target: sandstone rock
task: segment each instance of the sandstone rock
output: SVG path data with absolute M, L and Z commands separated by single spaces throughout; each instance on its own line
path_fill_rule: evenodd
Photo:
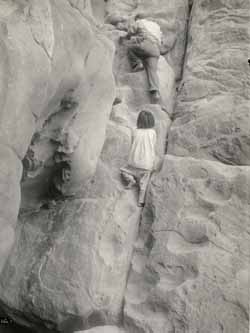
M 91 3 L 92 13 L 96 21 L 100 24 L 100 23 L 102 24 L 104 23 L 105 9 L 106 5 L 106 1 L 101 1 L 101 2 L 98 0 L 91 0 Z
M 225 164 L 244 165 L 249 164 L 248 125 L 247 109 L 249 109 L 249 78 L 247 74 L 247 58 L 249 34 L 246 23 L 249 19 L 249 3 L 243 0 L 240 5 L 235 2 L 221 2 L 197 1 L 193 5 L 183 80 L 179 88 L 174 120 L 170 130 L 168 154 L 186 156 L 183 158 L 167 155 L 162 170 L 152 181 L 146 208 L 144 212 L 138 240 L 137 240 L 127 287 L 124 312 L 126 328 L 130 331 L 141 332 L 200 332 L 204 333 L 217 332 L 248 332 L 249 318 L 249 289 L 247 279 L 249 251 L 249 175 L 249 167 L 229 166 Z M 218 160 L 223 163 L 210 162 L 206 159 Z
M 32 139 L 32 148 L 37 159 L 43 161 L 44 171 L 34 178 L 26 181 L 22 184 L 22 202 L 20 218 L 16 231 L 16 241 L 1 278 L 1 299 L 9 314 L 16 320 L 32 327 L 44 325 L 48 328 L 54 328 L 64 331 L 77 328 L 86 328 L 120 321 L 124 293 L 134 242 L 137 234 L 140 212 L 136 205 L 137 197 L 136 191 L 125 191 L 120 181 L 119 168 L 126 164 L 130 141 L 130 132 L 126 126 L 134 125 L 138 110 L 129 106 L 128 116 L 123 124 L 110 123 L 106 135 L 106 140 L 101 154 L 108 114 L 111 110 L 110 102 L 114 100 L 110 58 L 106 60 L 112 53 L 110 45 L 97 31 L 93 34 L 89 25 L 84 26 L 79 16 L 79 22 L 82 26 L 79 39 L 83 36 L 86 40 L 84 46 L 76 44 L 80 49 L 89 45 L 90 51 L 85 56 L 83 74 L 75 77 L 75 71 L 81 72 L 80 63 L 73 44 L 68 45 L 72 51 L 72 77 L 63 77 L 65 87 L 57 88 L 57 83 L 51 79 L 49 83 L 55 94 L 51 99 L 47 96 L 49 104 L 35 116 L 39 118 L 31 133 L 36 132 Z M 51 165 L 51 159 L 55 151 L 69 152 L 64 149 L 64 134 L 73 132 L 79 140 L 72 140 L 78 144 L 73 146 L 74 153 L 70 149 L 73 175 L 70 188 L 76 195 L 64 201 L 58 201 L 47 209 L 40 203 L 48 182 Z M 154 113 L 157 121 L 158 143 L 158 153 L 162 156 L 165 151 L 165 138 L 170 122 L 169 117 L 158 106 L 147 105 Z M 49 62 L 51 75 L 61 75 L 64 57 L 55 37 L 54 51 L 57 62 Z M 57 11 L 56 21 L 60 22 L 62 14 L 75 16 L 76 11 L 64 4 L 55 3 Z M 67 22 L 63 24 L 68 34 L 74 33 L 74 28 Z M 75 101 L 74 110 L 63 102 L 69 99 Z M 143 87 L 139 92 L 144 103 L 149 101 L 143 97 Z M 52 16 L 54 29 L 59 29 L 60 25 L 55 23 Z M 100 155 L 98 167 L 94 176 L 97 160 Z M 169 94 L 172 87 L 166 89 Z M 104 85 L 103 80 L 110 83 Z M 84 28 L 88 29 L 86 34 Z
M 1 227 L 0 232 L 0 270 L 2 270 L 6 259 L 10 251 L 13 244 L 15 238 L 15 234 L 14 230 L 20 203 L 20 191 L 19 184 L 21 177 L 21 163 L 14 151 L 4 145 L 0 145 L 0 186 L 1 190 L 0 195 L 0 199 L 1 203 L 0 208 L 0 223 Z
M 248 130 L 249 80 L 247 63 L 249 38 L 249 3 L 245 1 L 131 0 L 86 1 L 64 0 L 0 2 L 0 78 L 0 101 L 1 111 L 0 134 L 0 191 L 1 195 L 0 270 L 4 267 L 0 280 L 0 303 L 14 320 L 44 333 L 51 329 L 67 333 L 83 329 L 87 332 L 124 332 L 118 327 L 124 322 L 127 332 L 174 333 L 247 333 L 249 318 L 249 204 L 250 200 L 249 183 L 250 167 L 230 166 L 225 164 L 249 164 Z M 120 32 L 109 24 L 103 24 L 102 30 L 115 44 L 116 50 L 113 68 L 117 86 L 115 92 L 112 71 L 113 46 L 97 28 L 110 15 L 129 15 L 141 12 L 160 23 L 169 52 L 165 58 L 161 57 L 158 71 L 164 105 L 149 104 L 145 72 L 131 73 L 125 47 L 119 41 Z M 168 145 L 168 154 L 182 155 L 186 158 L 167 155 L 160 173 L 153 176 L 143 213 L 137 206 L 137 190 L 126 191 L 121 184 L 119 169 L 126 164 L 131 140 L 131 127 L 135 127 L 137 115 L 144 108 L 153 112 L 156 118 L 157 152 L 162 159 Z M 44 203 L 57 151 L 72 164 L 72 178 L 67 191 L 70 196 Z M 20 200 L 21 161 L 27 152 L 29 145 L 40 168 L 29 171 L 21 186 L 21 207 L 17 227 L 16 222 Z M 187 51 L 183 68 L 189 8 L 193 4 L 189 26 Z M 183 69 L 185 74 L 179 87 L 175 109 L 176 84 L 181 76 Z M 170 137 L 167 138 L 173 110 L 175 115 Z M 207 160 L 218 160 L 222 163 Z
M 87 333 L 125 333 L 125 331 L 124 330 L 114 326 L 104 326 L 102 327 L 97 327 L 92 329 L 79 332 L 80 333 L 86 332 Z M 77 333 L 76 331 L 75 333 Z
M 140 108 L 146 103 L 150 103 L 150 97 L 148 91 L 148 86 L 146 72 L 144 71 L 136 73 L 131 73 L 130 68 L 126 67 L 128 68 L 115 72 L 117 73 L 116 77 L 119 83 L 122 87 L 127 86 L 132 87 L 133 94 L 127 99 L 127 103 L 130 109 L 134 109 L 135 107 Z M 176 77 L 173 69 L 163 57 L 160 57 L 158 65 L 158 74 L 160 85 L 160 91 L 162 98 L 162 105 L 169 115 L 171 115 L 173 111 L 174 100 L 175 96 L 175 81 Z M 127 61 L 125 49 L 123 51 L 125 54 L 119 58 L 124 60 L 124 65 Z M 121 66 L 121 64 L 118 65 Z
M 123 188 L 119 178 L 119 168 L 126 163 L 127 154 L 126 150 L 129 146 L 130 132 L 113 126 L 109 129 L 102 155 L 102 160 L 99 164 L 95 178 L 90 183 L 83 196 L 78 199 L 74 198 L 65 202 L 59 202 L 50 210 L 43 209 L 37 212 L 25 213 L 21 215 L 17 230 L 17 240 L 1 279 L 2 287 L 8 282 L 9 289 L 2 291 L 1 299 L 17 312 L 15 301 L 18 294 L 18 310 L 37 323 L 44 322 L 47 327 L 53 327 L 66 332 L 70 329 L 85 328 L 108 323 L 111 319 L 118 320 L 121 312 L 122 301 L 134 242 L 137 232 L 140 211 L 136 206 L 135 193 L 131 191 L 127 192 Z
M 142 225 L 136 247 L 136 251 L 132 261 L 132 270 L 129 278 L 125 303 L 125 327 L 132 332 L 201 332 L 205 333 L 216 332 L 235 332 L 244 333 L 248 332 L 249 295 L 247 278 L 249 252 L 249 202 L 250 198 L 249 183 L 250 171 L 249 167 L 232 167 L 213 162 L 171 156 L 167 155 L 161 172 L 152 180 L 146 208 L 143 214 Z
M 182 82 L 180 86 L 175 113 L 177 118 L 174 122 L 171 131 L 169 141 L 169 153 L 184 156 L 189 156 L 217 160 L 227 164 L 248 165 L 250 160 L 249 137 L 250 78 L 247 60 L 250 53 L 250 33 L 248 27 L 248 23 L 250 19 L 250 6 L 249 1 L 241 1 L 239 5 L 238 1 L 200 1 L 196 1 L 193 7 L 188 40 L 186 60 Z
M 57 281 L 46 283 L 49 279 L 43 271 L 44 267 L 50 267 L 49 252 L 57 245 L 53 243 L 58 231 L 62 235 L 68 222 L 66 215 L 81 203 L 80 199 L 73 202 L 56 203 L 52 210 L 39 210 L 41 198 L 45 193 L 51 158 L 58 147 L 54 140 L 55 132 L 59 132 L 66 128 L 80 140 L 73 140 L 72 171 L 73 175 L 70 190 L 80 193 L 84 183 L 88 183 L 95 173 L 97 164 L 105 138 L 105 131 L 114 96 L 114 83 L 112 69 L 113 45 L 88 19 L 89 17 L 83 10 L 81 14 L 65 0 L 56 1 L 16 2 L 1 3 L 0 19 L 1 23 L 0 34 L 1 59 L 0 64 L 0 94 L 1 112 L 0 135 L 1 146 L 0 151 L 1 161 L 0 172 L 1 224 L 1 255 L 0 270 L 6 264 L 6 268 L 1 279 L 0 298 L 8 313 L 21 321 L 25 313 L 31 322 L 38 322 L 46 314 L 44 318 L 50 328 L 54 323 L 51 319 L 51 312 L 58 312 L 48 301 L 43 303 L 43 299 L 50 298 L 53 287 L 61 289 L 57 284 L 60 279 L 62 288 L 67 284 L 67 278 L 63 280 L 62 266 L 65 247 L 57 258 L 60 268 L 57 274 L 53 267 L 51 271 L 52 276 L 57 276 Z M 14 232 L 20 201 L 21 161 L 25 155 L 31 140 L 36 156 L 44 164 L 44 172 L 22 184 L 22 212 L 20 221 L 27 223 L 22 232 L 22 222 L 18 223 L 16 236 Z M 70 94 L 77 103 L 76 113 L 65 112 L 60 106 L 62 101 Z M 60 304 L 67 313 L 77 302 L 70 299 L 68 290 L 60 294 L 67 299 Z M 11 265 L 6 263 L 7 258 L 15 240 L 12 254 Z M 48 294 L 39 295 L 43 287 L 39 286 L 42 279 Z M 22 258 L 20 265 L 12 261 L 20 254 Z M 18 246 L 24 246 L 24 253 L 18 253 Z M 63 220 L 56 226 L 56 217 Z M 61 314 L 62 322 L 69 318 Z M 27 276 L 23 275 L 26 270 L 30 271 Z M 85 304 L 83 309 L 89 309 L 89 305 Z M 20 286 L 15 284 L 20 278 Z M 19 288 L 24 291 L 18 295 Z M 67 310 L 67 301 L 71 304 Z M 61 213 L 65 212 L 65 219 Z M 36 262 L 35 251 L 38 256 Z M 32 235 L 36 237 L 35 243 Z M 28 230 L 27 236 L 24 230 Z M 44 277 L 40 276 L 41 271 Z
M 74 197 L 67 202 L 59 202 L 49 211 L 43 209 L 37 212 L 23 213 L 17 229 L 17 240 L 1 279 L 4 286 L 8 282 L 9 288 L 2 294 L 2 298 L 6 303 L 12 301 L 19 295 L 19 310 L 32 320 L 35 312 L 37 322 L 39 317 L 49 327 L 54 324 L 59 330 L 66 331 L 70 328 L 90 327 L 120 320 L 124 292 L 134 244 L 138 230 L 140 211 L 136 206 L 137 198 L 137 192 L 124 190 L 120 180 L 119 169 L 126 164 L 130 143 L 131 132 L 127 127 L 110 122 L 107 130 L 105 142 L 95 177 L 91 180 L 78 199 Z M 147 105 L 152 108 L 156 118 L 156 129 L 158 133 L 158 152 L 161 157 L 164 151 L 166 132 L 170 122 L 167 116 L 159 107 Z
M 78 9 L 81 13 L 85 13 L 86 12 L 91 15 L 92 15 L 92 11 L 91 0 L 69 0 L 70 3 L 73 7 Z

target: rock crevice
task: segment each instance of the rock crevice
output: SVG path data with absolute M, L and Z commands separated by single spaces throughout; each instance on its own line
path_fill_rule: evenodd
M 220 3 L 194 1 L 188 30 L 187 47 L 183 69 L 183 75 L 178 89 L 172 123 L 168 135 L 168 150 L 160 174 L 153 177 L 151 184 L 146 207 L 143 212 L 141 226 L 133 258 L 125 299 L 125 326 L 129 331 L 152 332 L 223 332 L 248 332 L 249 318 L 245 314 L 249 312 L 249 293 L 244 294 L 243 290 L 247 290 L 248 262 L 249 252 L 247 227 L 249 219 L 249 171 L 247 134 L 243 132 L 248 121 L 243 110 L 249 109 L 249 77 L 247 70 L 247 59 L 249 32 L 244 28 L 238 30 L 240 37 L 235 39 L 235 26 L 241 27 L 245 26 L 245 17 L 249 15 L 249 4 L 243 1 L 240 6 L 232 2 L 220 1 Z M 224 301 L 229 298 L 234 299 L 233 303 Z M 187 267 L 195 274 L 189 275 Z
M 249 51 L 249 31 L 246 27 L 250 11 L 249 1 L 150 0 L 136 1 L 107 0 L 103 3 L 95 1 L 48 0 L 22 3 L 0 3 L 0 45 L 4 52 L 0 60 L 1 115 L 0 176 L 1 223 L 0 242 L 0 300 L 7 313 L 16 321 L 32 328 L 68 333 L 82 329 L 97 332 L 209 333 L 213 332 L 246 333 L 248 329 L 249 295 L 248 267 L 249 249 L 249 176 L 249 80 L 247 58 Z M 144 72 L 132 73 L 127 58 L 127 48 L 120 41 L 120 32 L 106 21 L 117 15 L 128 15 L 134 11 L 148 13 L 149 17 L 160 24 L 170 51 L 160 58 L 158 72 L 164 106 L 150 103 Z M 144 209 L 137 208 L 137 191 L 125 191 L 120 180 L 119 169 L 126 164 L 131 140 L 131 127 L 135 127 L 137 115 L 142 108 L 152 111 L 156 117 L 157 150 L 160 160 L 158 171 L 153 174 Z M 104 325 L 121 325 L 123 329 Z M 65 165 L 69 165 L 69 174 L 64 169 Z

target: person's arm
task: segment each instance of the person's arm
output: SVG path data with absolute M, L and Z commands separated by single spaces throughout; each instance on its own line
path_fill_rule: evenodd
M 126 31 L 127 33 L 128 29 L 128 25 L 127 22 L 119 22 L 118 24 L 117 22 L 116 28 L 121 31 Z
M 128 15 L 123 15 L 118 12 L 113 12 L 113 13 L 106 15 L 105 19 L 105 23 L 111 24 L 115 26 L 120 23 L 124 23 L 124 22 L 128 21 L 129 18 Z
M 164 159 L 164 155 L 159 155 L 157 152 L 157 135 L 155 129 L 154 132 L 154 139 L 153 137 L 154 143 L 155 157 L 154 164 L 152 172 L 153 170 L 153 172 L 158 171 L 161 169 Z
M 153 135 L 154 145 L 154 149 L 156 150 L 157 139 L 157 135 L 155 129 L 153 130 L 154 132 L 154 137 Z
M 131 132 L 131 145 L 132 145 L 134 140 L 135 134 L 135 128 L 130 128 Z
M 128 23 L 128 33 L 127 35 L 129 39 L 132 36 L 136 35 L 138 31 L 138 24 L 135 20 L 134 22 L 134 19 L 130 19 L 130 21 Z

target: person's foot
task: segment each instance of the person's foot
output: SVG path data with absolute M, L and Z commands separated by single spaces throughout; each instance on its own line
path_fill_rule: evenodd
M 154 104 L 159 104 L 161 101 L 161 96 L 159 92 L 160 91 L 155 90 L 154 91 L 150 91 L 151 98 L 151 102 Z
M 137 206 L 140 207 L 144 207 L 145 204 L 141 202 L 138 202 Z
M 153 91 L 151 91 L 151 95 L 154 99 L 155 100 L 160 100 L 160 96 L 161 98 L 159 91 L 155 90 Z
M 170 48 L 167 46 L 162 44 L 160 47 L 160 55 L 164 56 L 165 55 L 170 51 Z
M 113 100 L 113 105 L 116 105 L 122 103 L 122 99 L 119 97 L 115 97 L 114 102 Z
M 132 68 L 132 72 L 137 72 L 145 70 L 144 69 L 144 68 L 143 64 L 139 63 L 141 64 L 138 64 Z
M 136 181 L 131 181 L 133 180 L 129 181 L 129 182 L 125 187 L 125 189 L 131 189 L 136 183 Z

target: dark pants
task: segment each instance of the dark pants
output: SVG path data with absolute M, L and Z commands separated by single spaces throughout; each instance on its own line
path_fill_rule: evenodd
M 133 68 L 138 65 L 142 63 L 146 71 L 148 80 L 149 88 L 150 93 L 154 91 L 159 91 L 159 81 L 157 73 L 158 62 L 160 55 L 160 47 L 155 43 L 151 41 L 146 39 L 142 40 L 140 38 L 134 37 L 127 41 L 126 44 L 128 48 L 128 55 L 131 65 Z

